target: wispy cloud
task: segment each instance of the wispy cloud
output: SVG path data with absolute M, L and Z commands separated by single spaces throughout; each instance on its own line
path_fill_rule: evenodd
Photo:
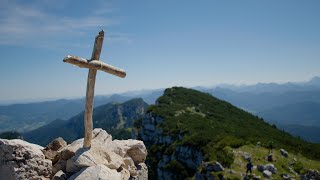
M 81 10 L 75 5 L 77 1 L 71 4 L 64 3 L 58 4 L 52 4 L 52 1 L 29 1 L 25 3 L 14 1 L 4 0 L 0 0 L 0 44 L 4 45 L 39 46 L 45 47 L 56 46 L 65 46 L 70 45 L 64 41 L 61 40 L 74 40 L 77 37 L 81 36 L 93 30 L 99 30 L 103 28 L 108 28 L 119 24 L 119 19 L 112 14 L 114 10 L 111 4 L 103 1 L 94 7 L 87 7 L 88 9 Z M 108 38 L 112 41 L 118 42 L 119 41 L 128 42 L 129 40 L 128 35 L 123 33 L 113 32 Z M 75 16 L 74 12 L 78 13 Z

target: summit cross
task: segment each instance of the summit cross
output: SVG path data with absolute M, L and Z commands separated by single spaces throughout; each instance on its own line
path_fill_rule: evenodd
M 126 72 L 123 70 L 107 64 L 100 61 L 100 57 L 104 36 L 104 32 L 103 30 L 98 33 L 95 39 L 92 55 L 90 60 L 85 59 L 75 56 L 71 56 L 69 55 L 65 57 L 63 61 L 80 67 L 81 68 L 88 68 L 89 70 L 87 82 L 86 98 L 84 118 L 84 129 L 85 131 L 83 147 L 91 147 L 92 134 L 93 124 L 92 120 L 93 108 L 94 94 L 95 82 L 97 70 L 101 70 L 110 74 L 123 78 L 126 76 Z

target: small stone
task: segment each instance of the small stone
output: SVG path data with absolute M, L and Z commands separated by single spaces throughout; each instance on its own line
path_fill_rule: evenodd
M 266 169 L 264 165 L 257 165 L 257 170 L 261 172 L 262 172 Z
M 270 178 L 272 176 L 272 172 L 271 172 L 268 170 L 264 170 L 263 173 L 264 176 Z
M 283 149 L 280 149 L 281 155 L 287 158 L 288 156 L 288 152 Z
M 275 164 L 267 164 L 263 167 L 265 167 L 265 169 L 273 173 L 274 174 L 276 174 L 277 170 L 277 168 L 273 165 Z
M 242 154 L 243 158 L 249 162 L 250 160 L 251 162 L 252 156 L 252 155 L 248 153 L 247 154 L 246 152 Z
M 57 172 L 52 178 L 52 180 L 67 180 L 67 175 L 61 170 Z

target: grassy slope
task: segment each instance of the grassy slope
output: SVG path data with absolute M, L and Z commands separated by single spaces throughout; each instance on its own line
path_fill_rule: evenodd
M 234 148 L 238 148 L 245 145 L 255 144 L 260 141 L 263 147 L 267 147 L 269 141 L 273 141 L 274 148 L 281 148 L 285 149 L 290 153 L 300 154 L 311 159 L 315 159 L 320 160 L 320 144 L 313 144 L 292 136 L 285 132 L 280 130 L 264 121 L 260 118 L 238 108 L 227 102 L 218 99 L 210 95 L 195 90 L 178 87 L 165 89 L 164 95 L 160 97 L 155 105 L 149 107 L 148 112 L 164 118 L 164 122 L 158 126 L 163 129 L 164 135 L 169 135 L 176 140 L 168 146 L 154 144 L 150 149 L 149 159 L 151 163 L 151 166 L 156 165 L 159 160 L 154 159 L 153 154 L 161 152 L 165 154 L 173 154 L 177 146 L 188 145 L 200 150 L 204 153 L 204 161 L 218 161 L 226 167 L 232 165 L 233 161 L 232 154 L 227 146 Z M 179 171 L 186 170 L 184 165 L 179 164 Z M 178 140 L 179 135 L 183 135 L 183 140 Z M 172 165 L 172 161 L 168 166 Z
M 267 154 L 268 156 L 269 150 L 263 147 L 259 147 L 252 145 L 246 145 L 239 148 L 233 150 L 235 155 L 235 159 L 233 163 L 230 168 L 235 170 L 236 174 L 225 173 L 225 178 L 236 179 L 240 177 L 240 174 L 245 174 L 246 170 L 246 165 L 247 161 L 243 158 L 240 152 L 246 152 L 252 154 L 252 161 L 254 166 L 259 165 L 264 165 L 270 163 L 266 159 Z M 275 162 L 272 162 L 278 170 L 277 173 L 271 176 L 275 179 L 283 179 L 279 176 L 282 174 L 289 174 L 297 179 L 300 177 L 290 172 L 288 168 L 290 167 L 294 169 L 293 165 L 289 165 L 300 161 L 305 169 L 315 169 L 320 170 L 320 161 L 312 160 L 306 158 L 300 154 L 300 155 L 289 153 L 288 159 L 282 156 L 279 149 L 275 149 L 273 152 L 273 155 Z M 255 168 L 253 171 L 253 174 L 263 177 L 262 173 Z M 296 159 L 297 161 L 293 160 Z
M 149 107 L 149 112 L 154 113 L 165 118 L 165 122 L 161 126 L 165 133 L 174 137 L 180 134 L 184 135 L 183 140 L 172 145 L 190 145 L 201 149 L 206 155 L 206 160 L 215 160 L 217 151 L 227 146 L 235 147 L 239 147 L 246 144 L 254 144 L 259 141 L 265 146 L 270 140 L 274 142 L 275 148 L 280 147 L 292 152 L 304 154 L 307 157 L 314 159 L 320 159 L 320 145 L 309 143 L 298 138 L 296 138 L 285 132 L 281 131 L 265 122 L 261 119 L 246 112 L 224 101 L 222 101 L 208 94 L 202 93 L 198 91 L 184 88 L 175 87 L 166 90 L 163 96 L 158 99 L 157 105 Z

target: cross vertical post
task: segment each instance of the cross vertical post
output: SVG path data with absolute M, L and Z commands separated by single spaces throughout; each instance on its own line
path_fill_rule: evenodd
M 93 111 L 94 97 L 94 92 L 97 69 L 89 69 L 87 82 L 86 99 L 85 107 L 84 120 L 84 129 L 85 133 L 84 138 L 84 142 L 83 147 L 89 147 L 91 146 L 92 134 L 93 125 L 92 118 Z M 96 36 L 93 49 L 91 60 L 98 60 L 99 62 L 103 42 L 104 36 L 104 30 L 100 31 L 98 35 Z

